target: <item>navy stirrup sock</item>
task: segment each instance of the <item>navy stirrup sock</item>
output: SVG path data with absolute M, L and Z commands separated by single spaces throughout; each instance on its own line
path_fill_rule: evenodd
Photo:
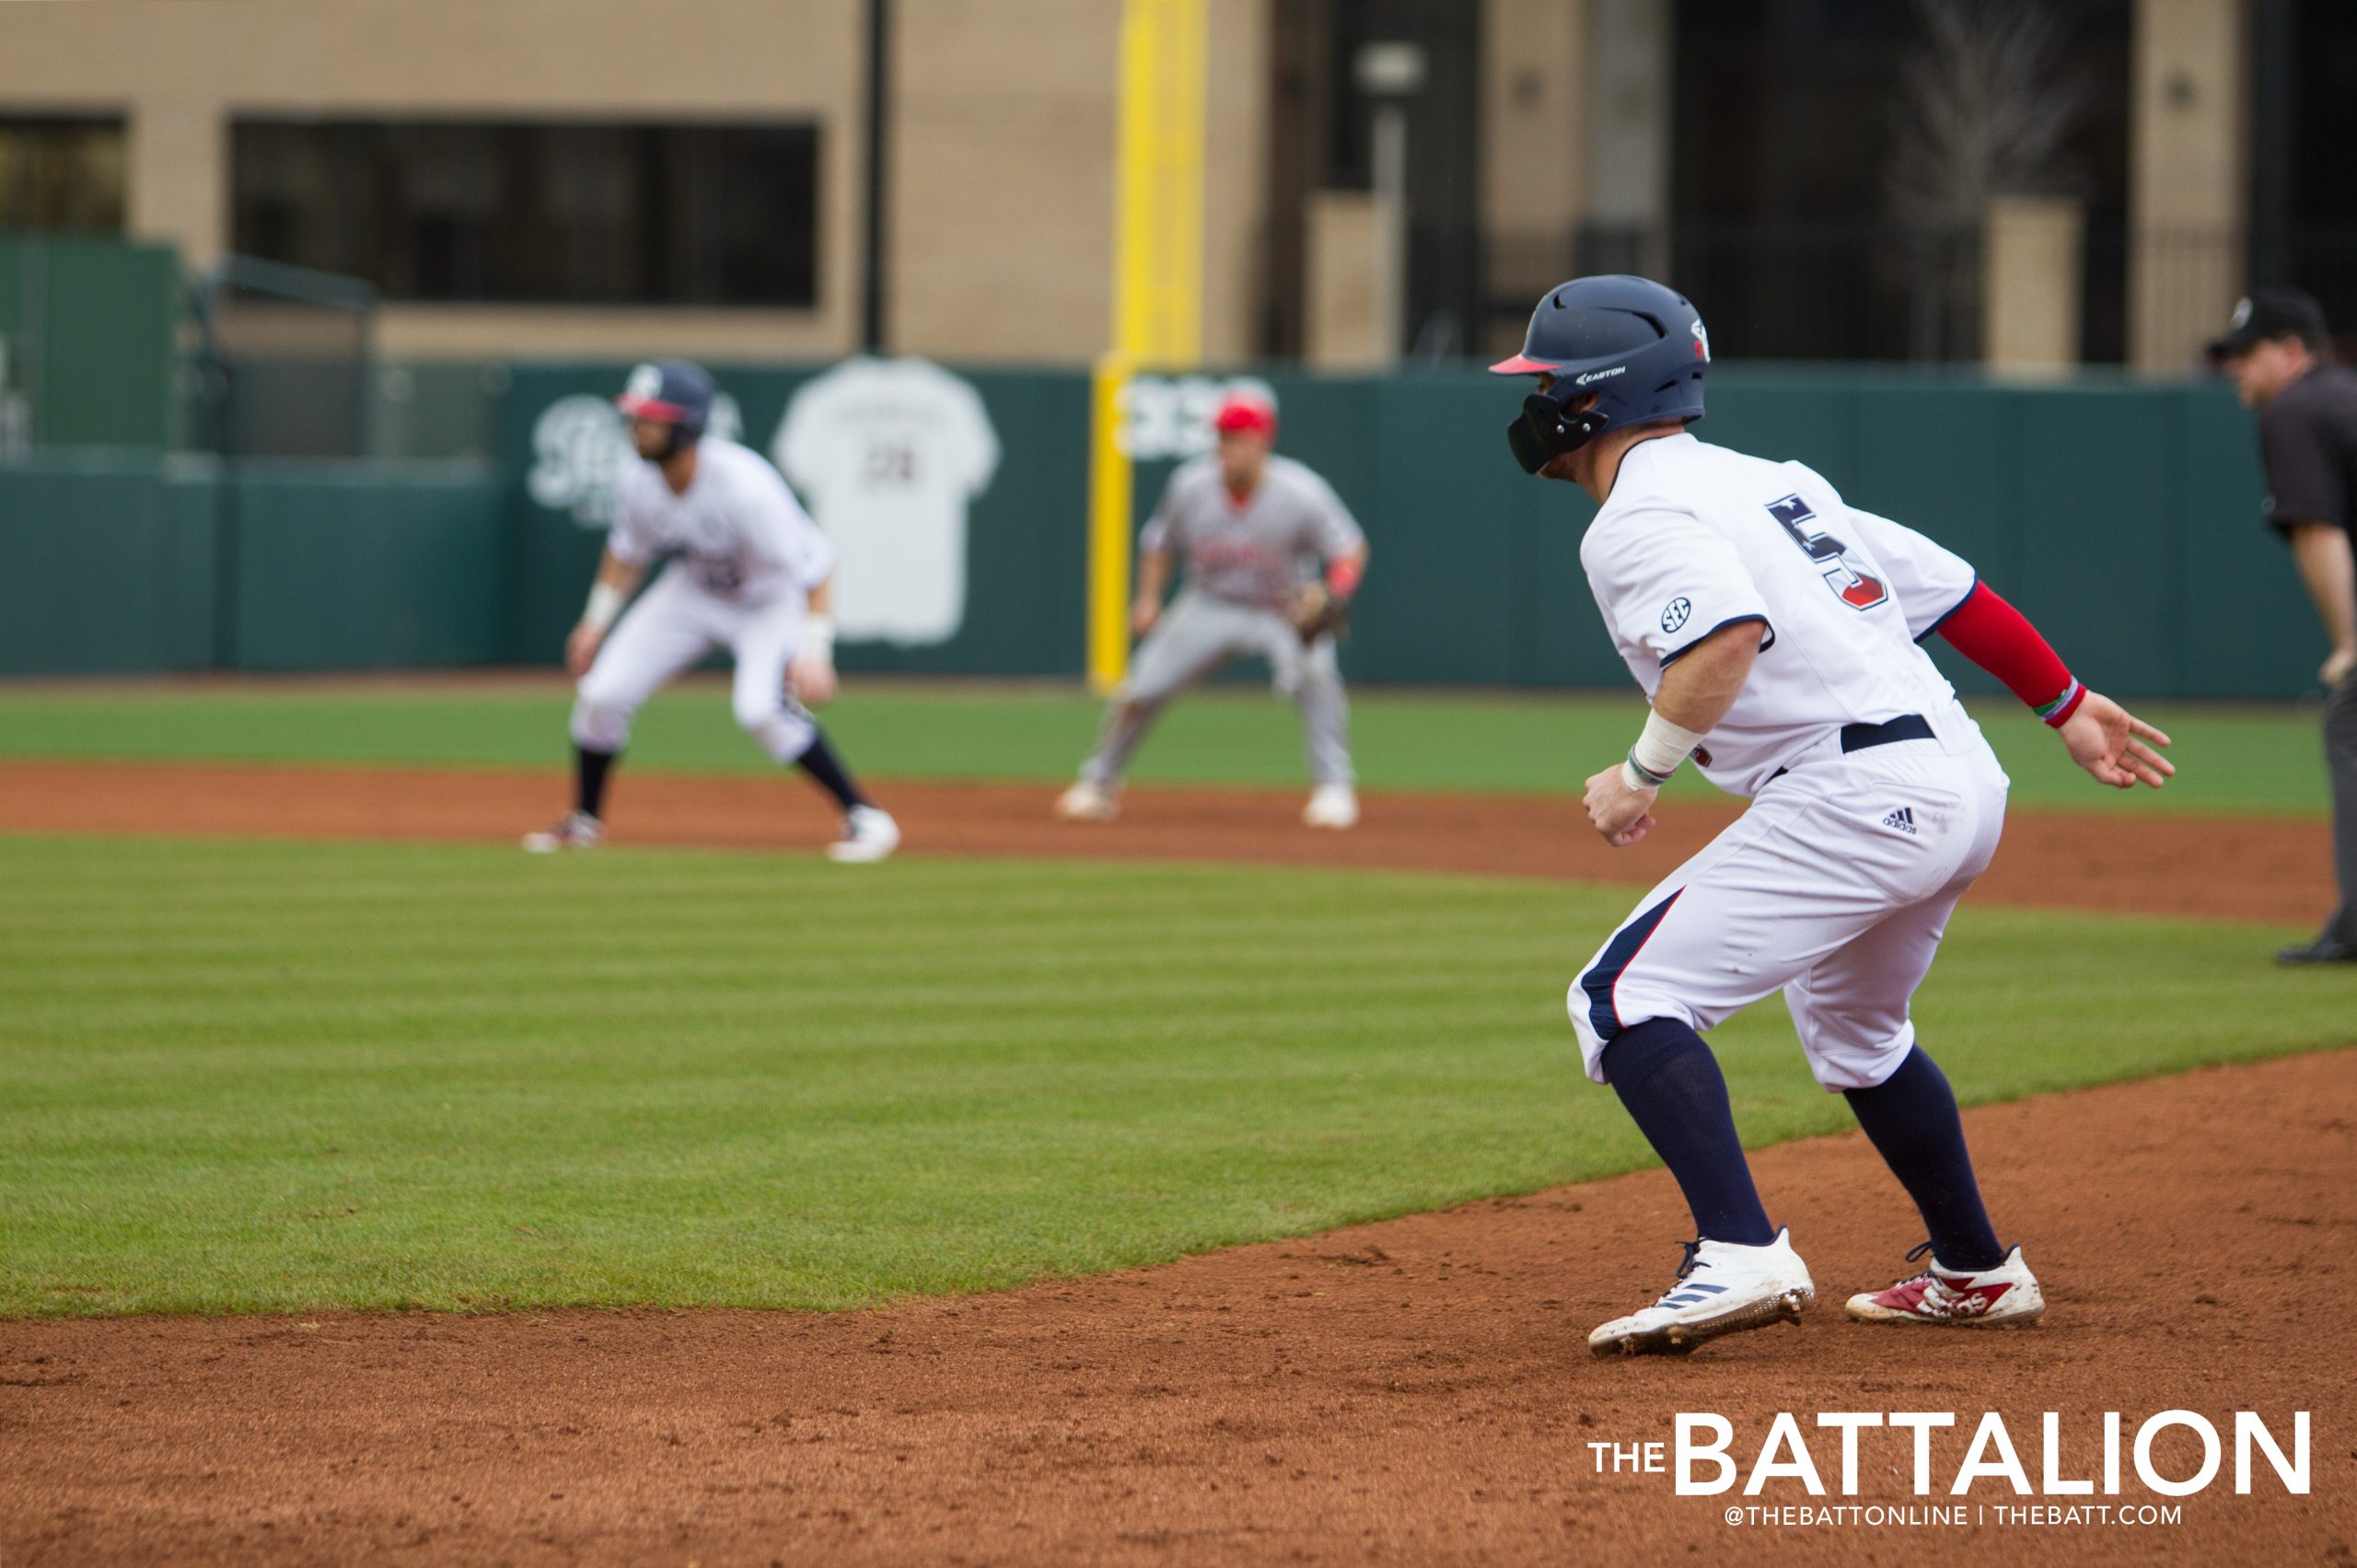
M 1677 1020 L 1655 1018 L 1622 1030 L 1607 1044 L 1600 1063 L 1616 1094 L 1682 1189 L 1701 1239 L 1749 1246 L 1770 1245 L 1777 1237 L 1757 1193 L 1735 1125 L 1723 1074 L 1708 1047 L 1692 1028 Z
M 601 818 L 608 773 L 617 754 L 576 746 L 576 811 L 594 819 Z
M 812 739 L 807 749 L 796 759 L 796 762 L 813 781 L 846 810 L 871 804 L 832 750 L 823 731 L 814 727 Z
M 1870 1088 L 1845 1090 L 1844 1095 L 1865 1133 L 1917 1205 L 1927 1227 L 1937 1262 L 1950 1270 L 1978 1272 L 1997 1266 L 2006 1255 L 1993 1230 L 1980 1194 L 1951 1086 L 1935 1062 L 1918 1044 L 1885 1083 Z

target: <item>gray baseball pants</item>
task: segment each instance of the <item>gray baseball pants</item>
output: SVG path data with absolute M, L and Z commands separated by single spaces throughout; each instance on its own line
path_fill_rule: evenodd
M 1264 606 L 1217 598 L 1191 590 L 1180 592 L 1136 650 L 1130 674 L 1109 705 L 1097 747 L 1082 767 L 1081 777 L 1108 787 L 1119 787 L 1132 756 L 1165 704 L 1180 691 L 1206 678 L 1235 657 L 1259 653 L 1271 663 L 1276 692 L 1293 698 L 1301 715 L 1309 772 L 1316 784 L 1353 784 L 1347 738 L 1348 706 L 1331 635 L 1305 647 L 1288 618 Z
M 2357 674 L 2340 683 L 2327 703 L 2324 725 L 2325 749 L 2331 785 L 2335 863 L 2341 904 L 2325 931 L 2357 947 Z

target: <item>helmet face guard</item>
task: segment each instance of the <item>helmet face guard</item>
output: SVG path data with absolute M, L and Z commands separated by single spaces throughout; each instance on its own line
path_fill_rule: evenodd
M 1610 420 L 1600 410 L 1592 408 L 1578 413 L 1570 412 L 1554 393 L 1561 389 L 1578 390 L 1568 382 L 1559 380 L 1554 390 L 1532 393 L 1525 399 L 1522 413 L 1507 426 L 1508 440 L 1515 459 L 1526 473 L 1537 474 L 1554 458 L 1578 448 L 1607 426 Z

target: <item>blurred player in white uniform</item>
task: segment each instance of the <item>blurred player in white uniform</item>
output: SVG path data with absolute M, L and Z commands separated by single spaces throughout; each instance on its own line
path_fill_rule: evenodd
M 691 364 L 666 361 L 634 369 L 619 401 L 641 462 L 626 464 L 619 478 L 615 518 L 583 617 L 567 640 L 567 668 L 580 679 L 570 729 L 576 751 L 575 807 L 550 829 L 524 840 L 533 852 L 593 847 L 604 839 L 603 800 L 611 764 L 627 743 L 634 713 L 654 692 L 719 646 L 734 657 L 733 704 L 737 723 L 774 760 L 801 767 L 844 811 L 844 832 L 828 852 L 836 861 L 874 862 L 888 856 L 900 838 L 893 819 L 861 793 L 803 703 L 824 703 L 837 689 L 828 604 L 834 554 L 774 468 L 743 446 L 704 435 L 714 394 L 710 377 Z M 667 561 L 651 587 L 624 611 L 632 594 L 658 561 Z
M 1130 758 L 1168 700 L 1238 656 L 1266 656 L 1277 689 L 1298 704 L 1314 788 L 1302 818 L 1312 828 L 1349 829 L 1360 815 L 1347 739 L 1348 707 L 1337 660 L 1336 635 L 1364 575 L 1368 553 L 1365 537 L 1330 485 L 1304 464 L 1273 454 L 1276 410 L 1257 394 L 1232 392 L 1213 414 L 1219 448 L 1178 468 L 1140 539 L 1140 583 L 1132 613 L 1132 633 L 1142 638 L 1129 675 L 1109 706 L 1097 747 L 1055 807 L 1066 821 L 1112 819 Z M 1163 601 L 1174 558 L 1184 555 L 1186 586 L 1166 610 Z
M 1582 540 L 1581 561 L 1614 642 L 1654 709 L 1631 754 L 1588 780 L 1585 805 L 1596 830 L 1616 846 L 1636 842 L 1652 828 L 1657 788 L 1690 757 L 1713 784 L 1754 802 L 1736 823 L 1645 897 L 1570 988 L 1569 1005 L 1589 1077 L 1612 1086 L 1684 1191 L 1697 1227 L 1676 1284 L 1651 1307 L 1599 1326 L 1589 1339 L 1596 1354 L 1681 1352 L 1715 1336 L 1795 1318 L 1816 1295 L 1806 1267 L 1762 1207 L 1736 1134 L 1722 1073 L 1700 1033 L 1781 988 L 1817 1082 L 1840 1094 L 1922 1214 L 1930 1265 L 1889 1288 L 1852 1297 L 1849 1315 L 1867 1322 L 1952 1326 L 2027 1323 L 2045 1305 L 2019 1249 L 2002 1246 L 1983 1207 L 1948 1080 L 1917 1040 L 1909 1009 L 1956 903 L 1998 847 L 2008 784 L 1992 752 L 1917 640 L 1936 632 L 2038 710 L 2089 774 L 2116 788 L 2164 783 L 2165 737 L 2080 684 L 2038 633 L 1962 560 L 1918 532 L 1851 506 L 1812 470 L 1702 444 L 1684 430 L 1701 412 L 1709 339 L 1690 303 L 1641 277 L 1575 279 L 1539 303 L 1523 353 L 1492 368 L 1540 380 L 1508 434 L 1526 470 L 1583 486 L 1602 506 Z

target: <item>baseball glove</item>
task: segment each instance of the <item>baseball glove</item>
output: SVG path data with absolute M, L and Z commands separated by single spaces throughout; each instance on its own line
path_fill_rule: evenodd
M 1322 583 L 1308 583 L 1298 590 L 1290 611 L 1290 618 L 1303 644 L 1308 645 L 1326 634 L 1340 635 L 1347 629 L 1349 618 L 1349 601 L 1336 598 Z

